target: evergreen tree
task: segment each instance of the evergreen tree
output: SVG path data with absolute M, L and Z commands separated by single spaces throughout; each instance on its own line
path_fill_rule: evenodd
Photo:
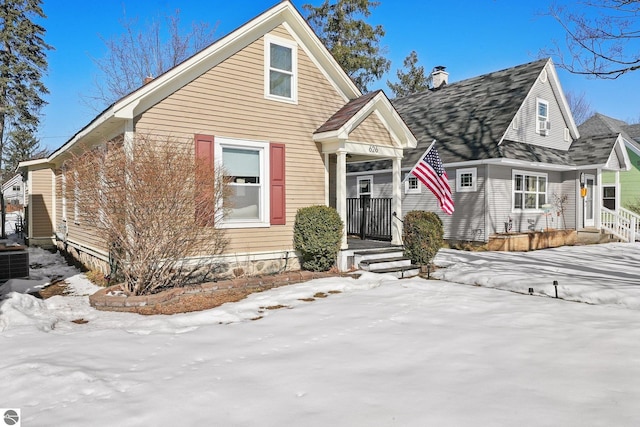
M 362 92 L 367 92 L 369 84 L 381 78 L 390 68 L 390 61 L 383 56 L 383 50 L 379 44 L 385 32 L 381 25 L 373 26 L 363 20 L 371 15 L 370 9 L 378 6 L 380 2 L 367 0 L 337 0 L 331 5 L 330 0 L 326 0 L 320 6 L 316 7 L 306 3 L 303 7 L 308 13 L 307 20 L 311 26 L 339 64 Z
M 4 166 L 3 175 L 3 181 L 12 177 L 15 173 L 15 169 L 20 161 L 46 157 L 48 155 L 48 151 L 40 146 L 39 140 L 35 138 L 32 132 L 20 128 L 12 129 L 8 134 L 3 161 Z
M 41 0 L 0 0 L 0 159 L 5 158 L 4 145 L 6 141 L 5 132 L 8 128 L 20 134 L 33 134 L 38 127 L 40 111 L 45 102 L 43 96 L 49 92 L 41 80 L 47 69 L 46 51 L 53 48 L 44 41 L 45 28 L 34 21 L 46 18 L 41 6 Z M 2 212 L 1 225 L 1 235 L 5 238 L 5 210 L 3 198 L 0 192 L 0 200 Z M 30 138 L 29 141 L 33 142 L 35 138 Z
M 401 97 L 420 92 L 428 89 L 431 83 L 431 79 L 430 75 L 426 75 L 423 66 L 416 66 L 418 59 L 417 53 L 413 51 L 404 59 L 404 71 L 399 69 L 396 74 L 398 78 L 398 83 L 393 83 L 387 80 L 387 84 L 393 93 L 395 98 Z

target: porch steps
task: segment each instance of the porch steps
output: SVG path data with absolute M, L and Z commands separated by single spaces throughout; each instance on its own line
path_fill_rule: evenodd
M 407 278 L 417 276 L 420 272 L 419 266 L 411 264 L 411 260 L 403 256 L 403 247 L 390 247 L 392 248 L 364 250 L 354 252 L 354 265 L 363 270 L 383 274 L 390 274 L 400 278 Z

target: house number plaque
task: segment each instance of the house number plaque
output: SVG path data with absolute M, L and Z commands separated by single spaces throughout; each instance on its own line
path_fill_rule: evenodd
M 378 151 L 379 151 L 377 146 L 371 145 L 373 146 L 369 146 L 369 152 L 372 153 L 378 153 Z

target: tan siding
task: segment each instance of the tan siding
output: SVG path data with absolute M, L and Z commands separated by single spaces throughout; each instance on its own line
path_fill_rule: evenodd
M 66 217 L 67 241 L 74 244 L 81 246 L 104 251 L 108 250 L 103 238 L 98 236 L 97 230 L 86 221 L 74 222 L 75 205 L 72 195 L 72 189 L 67 188 L 66 213 Z M 58 168 L 55 172 L 56 186 L 56 196 L 57 224 L 54 224 L 54 229 L 63 223 L 62 194 L 62 171 Z
M 384 126 L 381 120 L 375 114 L 371 114 L 361 123 L 359 124 L 349 136 L 349 141 L 360 142 L 386 146 L 393 146 L 393 141 L 388 131 Z
M 287 225 L 267 228 L 229 229 L 228 234 L 232 242 L 228 253 L 254 251 L 278 251 L 292 246 L 292 228 L 296 212 L 300 207 L 325 203 L 324 170 L 323 159 L 318 145 L 312 141 L 312 133 L 345 103 L 336 91 L 302 49 L 298 46 L 298 104 L 293 104 L 264 99 L 264 39 L 259 39 L 225 61 L 157 104 L 137 118 L 136 131 L 171 135 L 190 142 L 196 133 L 225 137 L 240 138 L 284 143 L 286 147 L 286 163 Z M 271 34 L 292 39 L 283 27 L 277 27 Z
M 31 238 L 44 238 L 52 236 L 53 232 L 53 227 L 52 223 L 54 215 L 54 203 L 52 191 L 53 175 L 52 170 L 47 168 L 31 171 L 31 178 L 30 211 L 31 230 L 29 232 Z
M 56 218 L 57 224 L 54 224 L 54 231 L 56 230 L 60 223 L 62 223 L 64 218 L 63 214 L 62 191 L 62 173 L 61 169 L 57 169 L 54 171 L 55 187 L 55 196 L 56 204 L 55 202 L 56 210 Z

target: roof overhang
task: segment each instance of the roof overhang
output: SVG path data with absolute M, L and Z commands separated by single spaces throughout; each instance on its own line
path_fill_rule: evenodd
M 99 115 L 61 147 L 54 151 L 49 158 L 53 160 L 82 140 L 89 144 L 101 142 L 118 131 L 123 132 L 127 121 L 131 120 L 168 96 L 236 53 L 280 25 L 284 25 L 311 59 L 343 98 L 345 102 L 361 95 L 360 91 L 338 64 L 301 15 L 289 0 L 284 0 L 186 60 L 133 92 L 117 101 Z
M 619 134 L 614 144 L 613 148 L 606 165 L 605 165 L 604 169 L 610 170 L 614 170 L 627 171 L 631 169 L 631 162 L 627 151 L 628 141 Z M 613 158 L 614 152 L 618 160 L 618 163 L 617 167 L 610 167 L 608 163 L 613 163 Z
M 393 147 L 376 146 L 378 150 L 398 148 L 402 149 L 413 148 L 417 147 L 417 139 L 402 119 L 384 93 L 381 91 L 373 97 L 355 114 L 338 129 L 324 132 L 316 133 L 313 136 L 314 141 L 322 143 L 323 147 L 323 152 L 335 152 L 333 150 L 341 144 L 342 148 L 352 147 L 358 153 L 357 147 L 364 146 L 369 150 L 370 145 L 364 144 L 351 143 L 347 144 L 350 134 L 371 114 L 376 114 L 389 134 L 393 143 Z

